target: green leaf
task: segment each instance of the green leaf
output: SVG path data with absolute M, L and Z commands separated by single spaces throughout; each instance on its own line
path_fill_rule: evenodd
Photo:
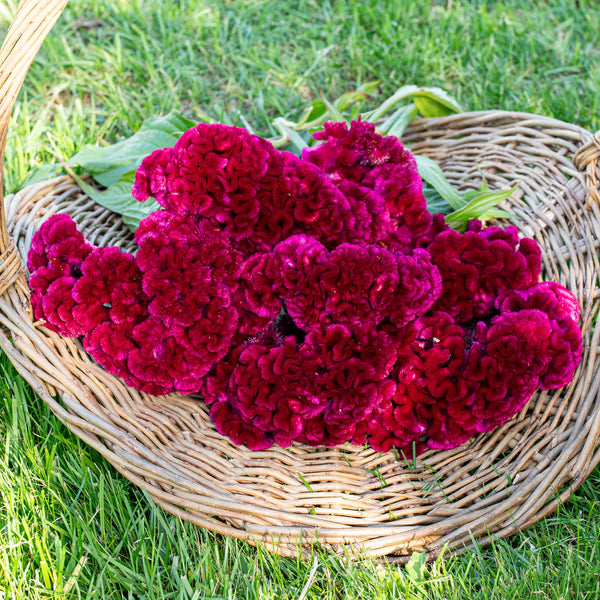
M 459 192 L 449 183 L 442 170 L 436 162 L 429 158 L 421 155 L 415 155 L 415 159 L 417 163 L 418 172 L 422 179 L 435 189 L 441 196 L 455 211 L 462 208 L 465 204 Z
M 481 184 L 478 190 L 468 190 L 463 193 L 463 199 L 464 205 L 468 204 L 469 202 L 485 193 L 486 193 L 490 190 L 485 182 Z
M 289 150 L 298 156 L 300 156 L 304 148 L 309 147 L 306 142 L 296 130 L 292 128 L 294 124 L 278 116 L 273 122 L 273 126 L 282 134 L 282 140 L 292 145 Z
M 367 94 L 357 91 L 344 94 L 335 100 L 333 104 L 337 110 L 341 113 L 346 110 L 353 104 L 362 103 L 367 98 Z
M 433 117 L 444 116 L 449 114 L 461 112 L 462 108 L 457 101 L 441 88 L 430 88 L 421 88 L 412 96 L 414 101 L 417 106 L 420 113 L 423 117 Z
M 308 108 L 310 109 L 308 114 L 305 119 L 301 119 L 299 123 L 301 125 L 306 125 L 308 127 L 326 117 L 327 112 L 327 108 L 324 102 L 320 99 L 315 99 Z
M 407 126 L 418 114 L 418 110 L 415 103 L 411 103 L 401 107 L 394 112 L 378 129 L 383 136 L 395 136 L 399 138 L 402 136 Z
M 446 222 L 459 221 L 467 221 L 484 215 L 501 202 L 505 200 L 515 192 L 518 186 L 516 186 L 507 190 L 503 190 L 495 192 L 486 192 L 477 196 L 461 208 L 446 216 Z
M 138 132 L 129 138 L 110 146 L 102 147 L 87 147 L 75 154 L 67 163 L 70 168 L 79 165 L 84 172 L 90 173 L 99 184 L 107 188 L 118 181 L 128 172 L 136 169 L 141 163 L 143 158 L 159 148 L 172 147 L 183 132 L 196 124 L 174 111 L 166 116 L 148 119 L 142 125 Z
M 49 179 L 58 175 L 58 171 L 63 167 L 59 164 L 44 164 L 31 170 L 27 175 L 20 187 L 22 188 Z
M 307 106 L 303 111 L 300 118 L 296 123 L 296 127 L 300 128 L 304 126 L 315 112 L 315 101 Z M 320 100 L 317 100 L 323 108 L 323 112 L 325 112 L 324 106 Z M 314 118 L 316 118 L 323 113 L 318 113 Z
M 413 552 L 409 560 L 405 566 L 409 578 L 415 583 L 419 583 L 423 581 L 425 572 L 426 562 L 426 554 L 423 552 Z
M 363 114 L 363 118 L 370 122 L 377 122 L 387 112 L 399 103 L 409 98 L 414 101 L 421 115 L 425 117 L 440 116 L 463 111 L 458 102 L 446 92 L 440 88 L 420 87 L 413 85 L 408 85 L 400 88 L 390 97 L 386 100 L 375 110 Z
M 337 109 L 335 105 L 328 101 L 322 93 L 319 88 L 319 93 L 322 100 L 327 109 L 327 111 L 333 120 L 337 122 L 344 122 L 345 120 L 341 112 Z
M 371 122 L 377 122 L 383 115 L 400 102 L 404 100 L 413 97 L 411 96 L 420 90 L 416 85 L 408 85 L 400 88 L 391 96 L 387 99 L 375 110 L 363 114 L 364 120 Z
M 453 209 L 434 188 L 429 187 L 426 183 L 424 183 L 423 190 L 423 194 L 426 200 L 427 206 L 427 210 L 432 214 L 440 213 L 444 215 L 450 214 L 453 210 Z
M 156 201 L 152 199 L 147 200 L 143 203 L 135 200 L 131 193 L 131 189 L 135 176 L 135 172 L 131 171 L 127 173 L 118 181 L 103 191 L 99 190 L 93 186 L 85 182 L 68 167 L 67 168 L 69 173 L 85 193 L 94 201 L 100 205 L 116 213 L 121 215 L 124 223 L 131 231 L 135 232 L 139 226 L 139 222 L 160 207 Z
M 483 222 L 492 219 L 500 218 L 511 219 L 522 219 L 518 215 L 498 208 L 490 208 L 484 215 L 480 215 L 479 219 Z

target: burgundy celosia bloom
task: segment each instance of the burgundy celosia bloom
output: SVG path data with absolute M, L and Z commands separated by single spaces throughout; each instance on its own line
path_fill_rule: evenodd
M 83 347 L 108 371 L 122 378 L 126 384 L 151 394 L 202 392 L 218 432 L 254 450 L 297 442 L 311 445 L 368 444 L 380 452 L 396 447 L 408 457 L 427 448 L 452 448 L 503 423 L 521 410 L 536 389 L 553 389 L 569 383 L 581 359 L 582 341 L 577 322 L 581 310 L 574 296 L 557 283 L 538 283 L 541 267 L 540 249 L 533 240 L 519 238 L 515 227 L 482 229 L 480 222 L 472 221 L 463 235 L 447 228 L 443 216 L 428 214 L 415 161 L 396 138 L 377 135 L 373 124 L 356 121 L 349 125 L 329 122 L 315 138 L 323 143 L 305 151 L 302 160 L 237 127 L 202 124 L 184 133 L 174 147 L 157 150 L 141 162 L 131 194 L 141 201 L 153 196 L 163 208 L 142 221 L 134 237 L 140 248 L 134 256 L 113 248 L 92 248 L 66 214 L 51 217 L 34 237 L 28 259 L 34 316 L 60 335 L 83 336 Z
M 252 265 L 253 294 L 246 294 L 250 310 L 262 316 L 269 306 L 273 314 L 280 309 L 282 300 L 287 311 L 299 327 L 307 331 L 321 329 L 325 324 L 339 323 L 355 327 L 367 323 L 377 325 L 388 319 L 396 325 L 406 324 L 427 311 L 437 299 L 441 291 L 441 278 L 437 267 L 430 262 L 428 252 L 417 248 L 411 256 L 397 252 L 393 253 L 379 245 L 358 245 L 342 244 L 330 252 L 316 239 L 305 235 L 295 235 L 275 246 L 272 252 L 252 257 L 249 261 Z
M 76 282 L 76 278 L 63 276 L 52 282 L 48 287 L 39 305 L 35 305 L 41 313 L 35 316 L 39 319 L 45 319 L 49 328 L 65 336 L 74 337 L 85 334 L 87 330 L 80 323 L 74 310 L 78 306 L 73 297 L 73 287 Z
M 144 201 L 150 197 L 154 197 L 160 205 L 165 206 L 168 201 L 168 196 L 170 189 L 178 174 L 176 166 L 172 160 L 173 151 L 172 148 L 157 149 L 143 160 L 136 172 L 135 181 L 132 191 L 133 197 L 139 201 Z
M 201 377 L 227 353 L 237 328 L 238 314 L 231 303 L 237 289 L 242 256 L 232 248 L 229 240 L 220 229 L 205 220 L 199 223 L 165 211 L 158 211 L 143 221 L 136 234 L 140 249 L 136 257 L 120 252 L 118 248 L 91 248 L 77 232 L 71 218 L 63 215 L 41 228 L 35 243 L 45 236 L 48 245 L 33 249 L 30 265 L 43 264 L 32 274 L 33 304 L 36 318 L 45 320 L 49 328 L 68 336 L 85 336 L 84 347 L 107 370 L 122 377 L 133 386 L 150 393 L 167 393 L 175 390 L 186 393 L 199 391 Z M 67 235 L 68 246 L 60 235 Z
M 67 336 L 77 336 L 85 333 L 78 321 L 77 313 L 72 311 L 78 306 L 72 295 L 73 286 L 81 273 L 81 265 L 93 248 L 77 230 L 74 222 L 67 214 L 54 215 L 44 222 L 32 240 L 32 244 L 28 257 L 27 266 L 32 274 L 30 279 L 31 301 L 34 317 L 39 320 L 45 321 L 48 328 Z
M 490 227 L 481 231 L 469 230 L 463 234 L 450 230 L 441 232 L 427 248 L 433 262 L 440 270 L 442 277 L 442 294 L 436 305 L 436 309 L 450 313 L 460 322 L 466 322 L 473 318 L 482 318 L 490 315 L 498 295 L 506 290 L 527 288 L 537 283 L 541 269 L 541 255 L 539 247 L 533 240 L 526 238 L 519 240 L 516 227 L 510 226 L 503 230 L 497 227 Z
M 314 147 L 304 149 L 302 158 L 317 165 L 335 181 L 351 181 L 361 184 L 373 169 L 379 168 L 385 165 L 395 165 L 408 164 L 415 168 L 414 158 L 394 136 L 384 137 L 375 133 L 375 124 L 359 121 L 353 121 L 349 128 L 345 122 L 325 122 L 324 130 L 314 134 L 314 139 L 324 142 Z
M 323 242 L 329 245 L 341 242 L 344 232 L 353 229 L 354 223 L 348 200 L 323 174 L 319 169 L 287 152 L 281 152 L 271 158 L 266 175 L 260 183 L 258 194 L 260 205 L 259 217 L 254 231 L 248 237 L 251 249 L 260 250 L 268 248 L 294 234 L 304 232 L 315 232 Z
M 579 316 L 579 307 L 574 297 L 562 286 L 551 282 L 537 284 L 524 290 L 509 290 L 496 303 L 497 313 L 488 321 L 472 321 L 461 325 L 451 314 L 440 312 L 429 313 L 416 321 L 408 341 L 409 351 L 403 353 L 399 362 L 396 391 L 390 402 L 377 405 L 367 430 L 373 448 L 384 451 L 395 445 L 410 453 L 412 444 L 425 440 L 426 446 L 432 448 L 454 448 L 479 433 L 489 431 L 502 424 L 522 409 L 535 390 L 561 387 L 570 381 L 581 358 L 581 333 L 574 320 Z
M 142 275 L 142 289 L 151 300 L 148 309 L 150 315 L 164 322 L 168 327 L 177 326 L 189 327 L 203 317 L 204 307 L 218 297 L 224 307 L 231 306 L 231 295 L 237 288 L 241 262 L 241 255 L 232 249 L 230 242 L 220 229 L 205 220 L 197 225 L 189 219 L 163 211 L 159 211 L 146 218 L 136 233 L 136 240 L 140 247 L 136 258 Z
M 395 348 L 386 334 L 373 329 L 353 335 L 351 331 L 342 325 L 331 325 L 322 332 L 310 332 L 300 344 L 294 336 L 283 337 L 268 331 L 234 350 L 232 356 L 207 377 L 203 392 L 209 404 L 228 405 L 227 415 L 236 414 L 237 420 L 249 428 L 254 427 L 266 436 L 261 442 L 272 440 L 284 447 L 297 440 L 312 445 L 338 445 L 354 438 L 357 424 L 368 418 L 377 403 L 389 398 L 394 388 L 393 382 L 387 378 L 396 359 Z M 222 429 L 226 424 L 218 422 L 217 426 Z
M 56 214 L 43 223 L 39 230 L 32 240 L 32 244 L 28 257 L 27 267 L 32 272 L 41 267 L 47 267 L 56 269 L 64 275 L 77 276 L 83 261 L 92 250 L 92 246 L 86 241 L 81 233 L 77 230 L 75 222 L 67 214 Z
M 210 217 L 220 222 L 227 218 L 232 202 L 244 207 L 243 212 L 258 212 L 252 207 L 256 204 L 253 199 L 257 191 L 259 179 L 265 174 L 272 147 L 267 141 L 249 134 L 246 130 L 223 125 L 201 124 L 183 133 L 172 149 L 157 150 L 144 160 L 136 175 L 136 180 L 132 192 L 135 199 L 143 201 L 152 196 L 169 211 L 179 215 L 192 214 Z
M 387 229 L 397 235 L 396 243 L 404 252 L 415 247 L 419 239 L 425 236 L 430 228 L 432 218 L 426 207 L 426 202 L 422 192 L 422 181 L 419 175 L 414 157 L 406 150 L 398 139 L 392 136 L 384 137 L 376 133 L 374 124 L 358 120 L 352 122 L 349 128 L 345 123 L 325 123 L 323 131 L 314 134 L 315 139 L 324 142 L 319 145 L 303 150 L 302 158 L 317 165 L 342 189 L 350 182 L 370 191 L 380 199 L 380 204 L 386 208 L 386 220 L 391 219 L 392 226 Z
M 545 353 L 548 363 L 547 369 L 540 377 L 540 389 L 553 389 L 562 387 L 572 380 L 574 372 L 581 360 L 582 348 L 582 335 L 577 323 L 581 310 L 576 298 L 562 286 L 554 282 L 542 282 L 524 290 L 512 290 L 505 292 L 495 303 L 501 314 L 515 313 L 520 317 L 526 310 L 537 310 L 544 314 L 550 323 L 551 331 L 547 347 L 539 350 Z
M 210 416 L 213 421 L 218 432 L 230 438 L 235 444 L 240 445 L 244 444 L 251 450 L 263 450 L 272 446 L 274 442 L 273 438 L 253 425 L 245 423 L 238 413 L 232 409 L 232 406 L 226 402 L 217 402 L 211 405 Z
M 141 283 L 142 275 L 132 255 L 122 252 L 116 247 L 94 249 L 83 263 L 82 268 L 82 275 L 78 280 L 73 289 L 73 297 L 79 303 L 99 315 L 103 313 L 103 318 L 86 327 L 86 331 L 94 327 L 109 316 L 114 323 L 127 322 L 136 322 L 144 316 L 147 310 L 148 299 L 142 290 Z
M 141 383 L 129 371 L 127 367 L 128 354 L 136 348 L 132 338 L 134 323 L 116 323 L 106 320 L 86 334 L 83 340 L 84 349 L 94 357 L 96 361 L 109 372 L 122 377 L 131 387 L 138 387 Z

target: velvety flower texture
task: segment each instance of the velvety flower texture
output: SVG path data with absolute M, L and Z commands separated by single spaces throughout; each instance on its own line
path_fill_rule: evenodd
M 401 249 L 406 250 L 415 246 L 431 227 L 432 218 L 426 209 L 426 202 L 422 192 L 422 184 L 413 155 L 405 149 L 400 141 L 393 136 L 383 137 L 375 132 L 375 124 L 359 121 L 352 122 L 350 128 L 344 123 L 326 123 L 323 131 L 316 133 L 314 137 L 324 143 L 303 151 L 302 158 L 320 167 L 339 188 L 346 189 L 352 184 L 370 192 L 386 208 L 394 227 L 388 230 L 390 236 Z
M 413 443 L 432 448 L 452 448 L 465 442 L 478 433 L 489 431 L 504 423 L 524 406 L 536 389 L 559 388 L 570 382 L 581 359 L 582 341 L 581 332 L 576 323 L 580 308 L 571 294 L 558 284 L 547 282 L 534 285 L 524 291 L 512 290 L 504 293 L 496 300 L 494 315 L 489 319 L 459 323 L 449 313 L 432 311 L 416 321 L 397 376 L 397 387 L 391 402 L 379 404 L 369 424 L 370 442 L 375 449 L 385 451 L 393 446 L 402 447 L 410 454 Z
M 157 211 L 145 220 L 136 233 L 140 249 L 135 257 L 114 248 L 92 248 L 75 229 L 75 223 L 66 215 L 55 215 L 44 223 L 37 234 L 29 262 L 30 269 L 43 264 L 31 275 L 32 303 L 36 318 L 44 320 L 51 329 L 68 336 L 84 336 L 84 347 L 106 370 L 123 378 L 129 385 L 153 394 L 162 394 L 174 391 L 189 393 L 198 391 L 201 377 L 228 352 L 237 326 L 238 315 L 231 302 L 238 285 L 241 256 L 233 250 L 226 236 L 209 222 L 195 223 L 166 211 Z M 73 258 L 66 260 L 54 240 L 58 228 L 69 234 L 68 239 Z M 46 239 L 46 252 L 39 251 L 36 243 Z
M 394 253 L 378 245 L 341 244 L 330 252 L 314 238 L 297 234 L 278 244 L 270 253 L 257 253 L 245 262 L 242 271 L 242 282 L 248 309 L 259 316 L 268 316 L 271 320 L 278 315 L 283 305 L 297 326 L 304 331 L 321 330 L 326 324 L 339 323 L 358 329 L 368 324 L 376 326 L 388 319 L 397 326 L 411 321 L 431 308 L 441 293 L 441 278 L 438 268 L 431 263 L 428 252 L 417 248 L 411 256 L 398 252 Z
M 252 442 L 248 443 L 249 447 L 261 447 L 265 438 L 287 447 L 295 440 L 312 445 L 337 445 L 354 438 L 358 424 L 371 414 L 374 406 L 389 399 L 394 389 L 394 384 L 388 377 L 396 358 L 395 348 L 387 335 L 372 328 L 355 336 L 346 326 L 336 324 L 319 331 L 310 332 L 301 343 L 293 336 L 260 336 L 237 348 L 228 361 L 229 368 L 217 370 L 214 375 L 207 378 L 204 394 L 207 402 L 217 404 L 211 409 L 218 431 L 231 434 L 231 413 L 223 411 L 217 406 L 225 401 L 234 411 L 240 424 L 254 427 L 265 434 Z M 232 438 L 238 443 L 247 432 L 243 429 Z
M 428 448 L 452 448 L 507 421 L 520 410 L 537 389 L 554 389 L 569 383 L 581 359 L 582 339 L 577 323 L 580 309 L 574 295 L 555 282 L 539 282 L 542 252 L 533 240 L 520 238 L 515 227 L 484 229 L 474 220 L 463 235 L 446 227 L 443 216 L 428 214 L 415 161 L 397 138 L 379 136 L 373 124 L 360 121 L 328 124 L 314 137 L 321 143 L 304 151 L 302 158 L 277 150 L 264 140 L 236 127 L 202 124 L 184 133 L 173 148 L 159 149 L 144 159 L 136 174 L 132 195 L 141 201 L 153 196 L 163 208 L 142 221 L 135 237 L 139 249 L 134 256 L 112 248 L 95 248 L 85 241 L 68 215 L 53 215 L 34 236 L 28 262 L 34 315 L 51 329 L 66 336 L 83 336 L 83 347 L 108 371 L 122 377 L 128 385 L 152 394 L 202 392 L 218 431 L 254 451 L 298 442 L 311 445 L 368 444 L 380 452 L 394 447 L 408 456 Z
M 474 220 L 466 233 L 460 234 L 453 230 L 442 231 L 427 247 L 433 261 L 441 270 L 443 291 L 436 305 L 436 309 L 448 312 L 460 322 L 466 322 L 474 318 L 483 318 L 490 315 L 497 295 L 506 290 L 528 288 L 538 281 L 541 269 L 541 252 L 539 246 L 531 239 L 519 239 L 516 227 L 510 226 L 503 230 L 498 227 L 491 227 L 481 230 L 480 223 Z
M 70 336 L 78 336 L 86 333 L 79 324 L 78 315 L 73 313 L 77 304 L 72 295 L 73 286 L 81 274 L 81 267 L 84 260 L 92 251 L 92 247 L 77 230 L 75 224 L 67 214 L 55 215 L 34 235 L 28 257 L 27 266 L 30 272 L 31 302 L 35 317 L 44 321 L 48 329 Z

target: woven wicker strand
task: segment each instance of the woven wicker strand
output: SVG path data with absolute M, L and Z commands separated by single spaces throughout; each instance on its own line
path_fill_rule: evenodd
M 586 200 L 588 208 L 592 202 L 600 205 L 600 186 L 598 178 L 596 174 L 598 165 L 598 160 L 600 156 L 600 130 L 590 140 L 590 141 L 579 149 L 573 158 L 574 165 L 581 171 L 585 170 L 588 180 L 588 192 Z
M 515 533 L 556 510 L 600 461 L 600 369 L 599 365 L 600 327 L 596 319 L 600 302 L 598 248 L 600 237 L 599 174 L 600 137 L 567 123 L 531 114 L 492 111 L 413 121 L 404 140 L 415 151 L 437 160 L 452 183 L 462 189 L 477 188 L 484 177 L 492 190 L 520 184 L 506 205 L 522 234 L 535 238 L 543 248 L 543 279 L 558 281 L 575 293 L 582 305 L 583 359 L 573 382 L 563 389 L 536 393 L 520 414 L 495 431 L 451 451 L 428 452 L 408 463 L 393 453 L 379 454 L 363 447 L 311 448 L 300 445 L 255 452 L 236 446 L 216 432 L 200 398 L 177 395 L 152 397 L 127 387 L 121 380 L 106 373 L 86 354 L 78 341 L 59 337 L 31 320 L 23 265 L 33 236 L 43 221 L 56 212 L 68 212 L 78 221 L 87 238 L 97 245 L 116 245 L 131 251 L 135 244 L 119 217 L 93 203 L 67 175 L 39 183 L 7 197 L 0 224 L 0 347 L 62 422 L 167 511 L 213 531 L 258 543 L 285 556 L 309 555 L 314 544 L 333 552 L 349 551 L 404 563 L 413 551 L 424 551 L 430 560 L 446 549 L 456 552 Z M 3 150 L 10 110 L 31 61 L 66 1 L 23 1 L 0 54 L 0 138 Z

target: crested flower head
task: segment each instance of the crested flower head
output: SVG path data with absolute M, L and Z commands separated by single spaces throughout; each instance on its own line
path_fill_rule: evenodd
M 450 449 L 505 422 L 523 408 L 535 390 L 560 388 L 572 379 L 582 355 L 582 337 L 577 322 L 581 308 L 573 294 L 555 282 L 539 282 L 542 252 L 535 241 L 519 237 L 516 227 L 483 227 L 474 220 L 463 234 L 448 228 L 442 215 L 429 215 L 414 158 L 396 137 L 378 135 L 373 124 L 358 120 L 351 123 L 327 123 L 301 158 L 274 148 L 269 142 L 234 126 L 201 124 L 184 133 L 173 148 L 158 149 L 141 162 L 131 194 L 141 202 L 153 196 L 162 207 L 141 221 L 135 236 L 139 249 L 132 255 L 115 248 L 93 248 L 67 215 L 53 215 L 34 236 L 28 260 L 34 317 L 59 334 L 83 338 L 83 347 L 99 364 L 131 386 L 150 394 L 202 393 L 218 432 L 254 450 L 300 443 L 311 445 L 368 444 L 380 452 L 395 447 L 408 456 L 428 448 Z

